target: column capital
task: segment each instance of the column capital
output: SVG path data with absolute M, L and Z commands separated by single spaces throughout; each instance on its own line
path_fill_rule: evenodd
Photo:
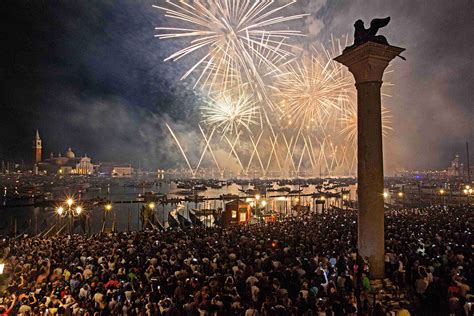
M 367 82 L 382 81 L 383 74 L 390 61 L 406 49 L 403 48 L 372 42 L 367 42 L 353 48 L 347 49 L 339 56 L 333 59 L 348 67 L 350 72 L 353 74 L 357 84 Z

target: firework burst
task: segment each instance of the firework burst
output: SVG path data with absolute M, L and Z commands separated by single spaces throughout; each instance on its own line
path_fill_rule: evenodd
M 250 132 L 251 132 L 251 126 L 259 123 L 257 119 L 259 110 L 254 99 L 247 95 L 243 95 L 237 98 L 234 98 L 228 95 L 224 95 L 217 99 L 210 99 L 205 105 L 201 106 L 201 111 L 203 122 L 207 125 L 217 129 L 224 135 L 237 134 L 242 128 Z
M 343 111 L 347 104 L 351 102 L 351 91 L 353 87 L 353 80 L 348 71 L 338 65 L 329 57 L 313 48 L 312 54 L 288 66 L 288 71 L 284 74 L 280 76 L 276 84 L 278 91 L 276 94 L 280 101 L 280 109 L 282 113 L 282 123 L 288 127 L 296 126 L 301 129 L 325 129 L 328 121 Z
M 281 11 L 297 1 L 292 1 L 283 5 L 276 5 L 274 1 L 266 0 L 217 0 L 189 1 L 167 0 L 165 6 L 153 5 L 158 9 L 165 12 L 166 17 L 188 25 L 184 28 L 172 27 L 157 27 L 157 37 L 161 39 L 183 39 L 188 41 L 188 46 L 177 51 L 166 59 L 176 61 L 188 55 L 195 54 L 201 54 L 197 62 L 180 78 L 184 79 L 194 72 L 199 72 L 195 86 L 200 85 L 205 88 L 211 95 L 215 90 L 221 93 L 248 82 L 253 89 L 264 89 L 265 85 L 256 65 L 262 64 L 272 71 L 279 69 L 274 60 L 287 59 L 293 55 L 289 50 L 293 47 L 286 43 L 287 39 L 296 35 L 301 35 L 300 31 L 288 30 L 285 23 L 304 17 L 306 14 L 286 16 L 280 15 Z
M 355 105 L 345 110 L 340 120 L 342 121 L 343 127 L 339 133 L 344 136 L 347 143 L 349 143 L 355 146 L 357 141 L 357 109 Z M 393 129 L 391 120 L 392 116 L 390 111 L 386 107 L 382 106 L 381 112 L 382 116 L 382 134 L 385 138 Z

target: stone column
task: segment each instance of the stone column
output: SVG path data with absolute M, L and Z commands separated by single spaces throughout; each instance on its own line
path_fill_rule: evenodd
M 347 50 L 342 54 L 334 59 L 345 65 L 354 76 L 356 83 L 357 95 L 358 163 L 358 251 L 363 258 L 369 257 L 371 278 L 383 278 L 384 274 L 384 201 L 383 197 L 384 183 L 382 137 L 381 98 L 381 89 L 383 73 L 391 60 L 401 53 L 404 49 L 372 42 L 368 42 Z

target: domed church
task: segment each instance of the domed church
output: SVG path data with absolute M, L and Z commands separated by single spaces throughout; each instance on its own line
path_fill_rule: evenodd
M 52 152 L 48 159 L 41 160 L 41 141 L 37 130 L 35 140 L 38 145 L 34 146 L 36 165 L 38 170 L 45 171 L 48 173 L 71 174 L 75 174 L 86 175 L 92 174 L 94 170 L 94 166 L 91 162 L 91 158 L 86 155 L 77 158 L 70 146 L 64 155 L 64 157 L 60 152 L 56 157 Z

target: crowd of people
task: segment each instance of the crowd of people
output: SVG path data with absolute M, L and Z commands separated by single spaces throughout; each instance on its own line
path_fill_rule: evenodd
M 328 213 L 288 219 L 272 223 L 224 228 L 217 227 L 209 228 L 196 227 L 185 230 L 126 232 L 90 236 L 74 235 L 62 235 L 44 238 L 28 237 L 15 240 L 4 240 L 0 247 L 6 267 L 0 305 L 0 315 L 249 315 L 384 315 L 389 308 L 382 303 L 383 292 L 390 289 L 375 290 L 370 279 L 370 264 L 357 253 L 357 214 L 348 210 L 332 209 Z M 398 311 L 400 315 L 412 313 L 423 315 L 473 315 L 471 309 L 473 276 L 473 206 L 450 207 L 434 206 L 425 208 L 386 211 L 386 274 L 395 293 L 401 293 L 410 304 Z

